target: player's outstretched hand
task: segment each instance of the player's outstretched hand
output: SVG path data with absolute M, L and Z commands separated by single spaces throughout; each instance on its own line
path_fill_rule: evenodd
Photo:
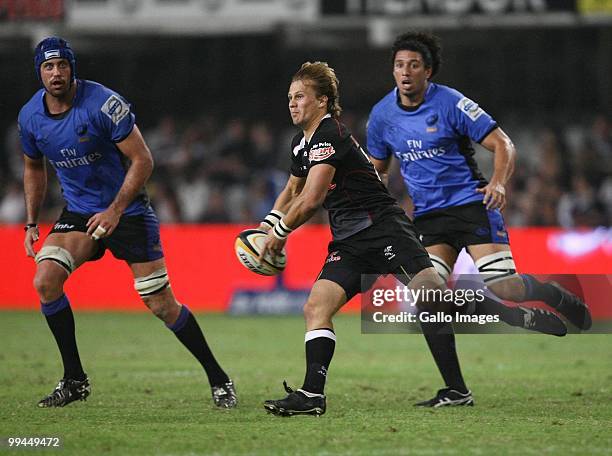
M 484 194 L 483 202 L 488 210 L 491 209 L 498 209 L 502 210 L 505 208 L 506 204 L 505 188 L 503 184 L 494 182 L 490 182 L 488 185 L 482 188 L 476 189 L 477 192 Z
M 272 229 L 268 233 L 267 237 L 264 241 L 263 247 L 258 258 L 260 262 L 264 259 L 267 253 L 269 253 L 271 257 L 275 258 L 280 255 L 285 245 L 286 239 L 281 240 L 274 236 Z
M 110 236 L 118 225 L 121 213 L 111 208 L 109 208 L 104 211 L 93 215 L 88 221 L 86 225 L 88 228 L 87 234 L 91 236 L 95 241 L 101 238 Z
M 39 240 L 39 230 L 37 226 L 27 228 L 25 235 L 24 245 L 27 256 L 34 258 L 36 254 L 33 244 Z

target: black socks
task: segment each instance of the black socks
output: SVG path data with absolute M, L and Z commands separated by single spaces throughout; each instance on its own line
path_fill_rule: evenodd
M 334 353 L 336 340 L 335 334 L 332 329 L 324 328 L 306 331 L 305 340 L 306 362 L 306 372 L 302 390 L 315 394 L 323 394 L 328 369 Z
M 229 378 L 220 366 L 212 353 L 198 324 L 193 315 L 185 305 L 182 305 L 179 316 L 174 324 L 166 326 L 175 333 L 176 336 L 200 363 L 206 372 L 209 382 L 211 386 L 219 386 L 229 381 Z
M 458 391 L 464 393 L 468 391 L 462 375 L 456 350 L 454 332 L 451 323 L 427 322 L 421 322 L 421 327 L 426 340 L 433 357 L 447 387 Z
M 59 349 L 64 367 L 64 378 L 69 378 L 77 380 L 83 380 L 87 377 L 83 371 L 76 342 L 74 317 L 67 297 L 65 294 L 56 300 L 48 303 L 41 303 L 41 309 L 53 334 Z
M 541 301 L 554 308 L 560 304 L 562 295 L 559 290 L 551 284 L 541 282 L 531 275 L 527 274 L 521 274 L 525 287 L 525 294 L 524 301 Z

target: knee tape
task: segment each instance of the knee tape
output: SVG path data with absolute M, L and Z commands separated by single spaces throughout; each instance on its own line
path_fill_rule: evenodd
M 53 261 L 62 267 L 69 275 L 73 272 L 74 268 L 74 260 L 70 252 L 62 247 L 56 246 L 44 246 L 40 250 L 35 257 L 36 264 L 44 260 L 49 260 Z
M 517 274 L 515 265 L 511 251 L 503 251 L 488 255 L 487 255 L 479 259 L 475 263 L 486 285 L 501 281 Z
M 166 268 L 162 268 L 145 277 L 136 278 L 134 282 L 134 287 L 141 297 L 146 297 L 160 292 L 170 286 Z
M 429 256 L 435 269 L 445 282 L 449 280 L 452 270 L 448 264 L 441 258 L 433 254 L 429 253 Z

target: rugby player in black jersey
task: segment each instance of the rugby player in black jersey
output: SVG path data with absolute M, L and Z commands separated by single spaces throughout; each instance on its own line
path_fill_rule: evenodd
M 291 173 L 285 188 L 278 197 L 271 212 L 260 226 L 269 231 L 260 258 L 268 254 L 279 255 L 290 233 L 311 218 L 321 205 L 328 210 L 333 239 L 329 245 L 327 258 L 304 307 L 306 326 L 305 342 L 306 358 L 306 372 L 303 386 L 295 391 L 284 384 L 288 394 L 284 399 L 264 401 L 264 408 L 273 414 L 287 416 L 298 414 L 322 415 L 326 409 L 324 386 L 337 339 L 331 317 L 351 298 L 362 291 L 362 274 L 394 274 L 404 283 L 414 287 L 424 286 L 444 289 L 444 282 L 434 269 L 427 253 L 419 241 L 412 223 L 390 195 L 363 150 L 345 126 L 338 120 L 341 110 L 339 102 L 338 80 L 333 69 L 324 62 L 307 62 L 294 74 L 288 93 L 289 110 L 293 123 L 303 131 L 293 138 L 291 146 Z M 422 323 L 422 328 L 431 351 L 445 381 L 445 405 L 473 405 L 472 397 L 463 380 L 456 352 L 454 334 L 450 323 Z M 423 310 L 450 311 L 450 303 L 421 302 L 418 307 Z

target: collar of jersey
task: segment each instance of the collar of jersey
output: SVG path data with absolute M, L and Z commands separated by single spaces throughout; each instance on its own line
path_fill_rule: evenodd
M 331 114 L 329 113 L 328 113 L 323 117 L 322 117 L 313 133 L 310 138 L 306 139 L 306 137 L 304 133 L 304 138 L 306 143 L 310 143 L 310 141 L 314 136 L 324 120 L 328 118 L 331 118 Z
M 414 112 L 418 110 L 428 99 L 431 92 L 435 84 L 430 82 L 426 91 L 424 97 L 423 101 L 419 104 L 415 106 L 409 107 L 402 105 L 401 101 L 397 87 L 395 89 L 395 97 L 397 106 L 402 110 L 408 112 Z
M 44 97 L 45 93 L 44 89 L 41 97 L 41 100 L 43 107 L 44 114 L 49 118 L 53 120 L 61 120 L 65 118 L 69 114 L 80 97 L 83 89 L 83 84 L 81 80 L 75 80 L 77 84 L 77 89 L 74 97 L 73 102 L 70 108 L 63 112 L 58 114 L 53 114 L 49 113 Z

